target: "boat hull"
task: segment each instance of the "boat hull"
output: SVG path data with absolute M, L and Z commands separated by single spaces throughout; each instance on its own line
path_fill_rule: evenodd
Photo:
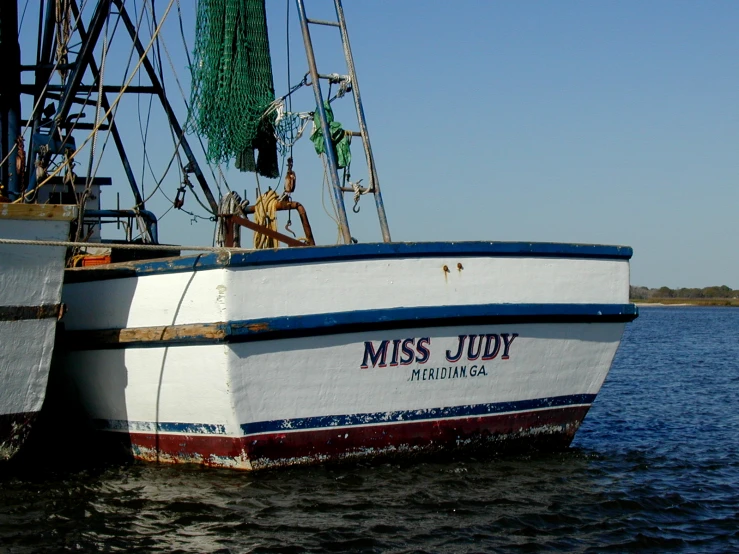
M 45 398 L 47 384 L 54 343 L 57 320 L 61 313 L 61 293 L 65 261 L 65 248 L 56 246 L 0 244 L 0 336 L 2 340 L 0 364 L 0 460 L 7 460 L 13 457 L 25 442 Z M 53 206 L 0 204 L 0 238 L 45 241 L 50 240 L 57 241 L 69 239 L 69 221 L 75 216 L 76 208 L 68 206 Z
M 568 260 L 528 257 L 524 259 L 491 255 L 468 257 L 338 259 L 317 267 L 315 262 L 259 266 L 229 262 L 196 271 L 166 272 L 131 266 L 73 274 L 64 290 L 70 308 L 60 370 L 68 398 L 79 398 L 92 426 L 123 445 L 138 459 L 252 469 L 381 456 L 423 454 L 464 450 L 500 452 L 523 448 L 562 448 L 569 444 L 607 375 L 626 322 L 637 315 L 621 290 L 624 273 L 628 292 L 628 271 L 619 260 Z M 303 289 L 335 290 L 346 295 L 342 310 L 317 313 L 316 296 L 307 293 L 285 304 L 278 273 L 291 268 Z M 94 304 L 93 316 L 83 317 L 83 299 L 128 298 L 126 307 Z M 527 280 L 547 282 L 548 286 L 523 292 L 521 267 L 538 269 Z M 520 302 L 497 302 L 500 289 L 518 282 Z M 363 294 L 353 294 L 352 283 L 335 276 L 357 275 L 362 268 L 365 278 L 356 277 Z M 341 300 L 324 294 L 323 307 L 342 307 Z M 575 293 L 588 302 L 551 302 L 558 295 L 573 301 Z M 493 269 L 499 277 L 476 291 Z M 590 288 L 583 284 L 582 270 L 592 277 Z

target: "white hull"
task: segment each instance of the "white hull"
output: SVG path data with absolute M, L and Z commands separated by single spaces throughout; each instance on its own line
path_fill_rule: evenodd
M 44 400 L 53 348 L 57 319 L 60 314 L 60 305 L 65 256 L 65 247 L 0 244 L 0 334 L 2 341 L 0 352 L 0 459 L 10 459 L 23 443 Z M 75 216 L 75 207 L 0 204 L 0 239 L 49 240 L 58 241 L 69 239 L 69 220 Z
M 574 246 L 563 255 L 526 251 L 513 255 L 500 244 L 452 245 L 376 245 L 377 251 L 359 253 L 344 246 L 334 260 L 320 255 L 333 249 L 301 249 L 304 259 L 280 260 L 289 254 L 260 253 L 237 260 L 201 260 L 198 271 L 172 271 L 177 267 L 192 267 L 193 259 L 70 271 L 63 299 L 69 306 L 63 376 L 95 426 L 122 440 L 139 459 L 197 463 L 248 469 L 390 453 L 434 451 L 471 446 L 499 450 L 510 444 L 560 447 L 569 443 L 604 381 L 619 343 L 625 322 L 636 316 L 628 303 L 628 255 L 605 247 L 606 256 L 578 256 Z M 409 252 L 387 252 L 394 246 Z

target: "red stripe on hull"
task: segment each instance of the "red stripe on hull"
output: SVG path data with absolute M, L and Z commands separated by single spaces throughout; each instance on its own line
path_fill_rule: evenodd
M 525 450 L 556 450 L 568 447 L 590 406 L 576 406 L 535 411 L 480 417 L 411 422 L 384 425 L 342 427 L 281 433 L 273 433 L 243 437 L 229 437 L 214 435 L 154 434 L 150 433 L 108 433 L 126 441 L 127 448 L 134 457 L 142 460 L 175 463 L 197 463 L 210 466 L 232 467 L 242 469 L 259 469 L 300 464 L 310 464 L 362 457 L 375 457 L 452 452 L 459 450 L 470 450 L 497 453 Z

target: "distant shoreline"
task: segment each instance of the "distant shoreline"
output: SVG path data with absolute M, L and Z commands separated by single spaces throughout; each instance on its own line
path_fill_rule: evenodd
M 721 298 L 709 299 L 703 298 L 699 299 L 681 298 L 661 298 L 648 300 L 640 299 L 630 299 L 630 301 L 638 306 L 669 307 L 684 307 L 693 306 L 704 307 L 708 306 L 727 307 L 739 307 L 739 298 Z

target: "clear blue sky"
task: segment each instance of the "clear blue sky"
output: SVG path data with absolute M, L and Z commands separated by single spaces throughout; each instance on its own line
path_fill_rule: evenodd
M 345 10 L 386 207 L 394 240 L 412 241 L 475 240 L 540 241 L 622 244 L 633 246 L 632 284 L 673 287 L 724 284 L 739 290 L 739 4 L 736 0 L 615 2 L 358 1 L 345 0 Z M 321 207 L 322 168 L 306 137 L 296 148 L 297 200 L 305 204 L 319 240 L 332 243 L 336 229 Z M 277 94 L 286 92 L 285 0 L 267 0 Z M 210 224 L 191 224 L 188 216 L 172 212 L 162 222 L 162 240 L 204 244 L 211 241 Z M 313 30 L 320 71 L 344 73 L 336 30 L 323 28 Z M 349 214 L 353 233 L 363 243 L 380 237 L 370 198 L 364 198 L 360 215 Z M 188 81 L 181 41 L 174 20 L 163 32 L 181 80 Z M 292 83 L 307 70 L 296 17 L 291 18 Z M 150 137 L 156 163 L 170 159 L 171 141 L 153 117 Z M 254 200 L 254 176 L 228 170 L 228 183 Z M 308 0 L 309 16 L 333 19 L 330 0 Z M 185 22 L 192 45 L 194 1 L 184 0 Z M 338 119 L 355 129 L 348 100 L 337 106 Z M 296 97 L 295 110 L 313 110 L 310 91 Z M 137 106 L 128 102 L 128 126 L 138 131 Z M 173 173 L 163 187 L 172 198 L 179 178 Z M 123 185 L 122 173 L 114 163 L 107 172 Z M 28 14 L 23 33 L 32 33 L 36 20 Z M 166 201 L 156 196 L 149 207 L 166 210 Z M 362 178 L 361 162 L 357 162 L 352 176 Z M 362 157 L 358 141 L 353 148 L 356 161 Z M 110 208 L 116 200 L 109 194 L 104 200 Z M 120 47 L 128 54 L 127 41 L 120 37 Z M 160 13 L 168 2 L 157 2 Z

